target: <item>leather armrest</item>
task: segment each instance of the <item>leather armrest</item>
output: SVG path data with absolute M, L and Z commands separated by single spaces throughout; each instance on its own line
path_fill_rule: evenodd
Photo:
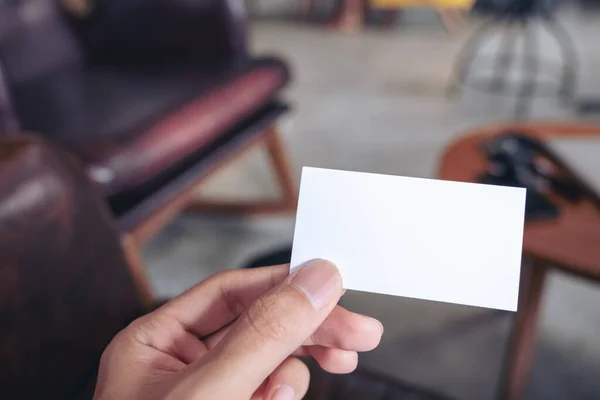
M 83 13 L 65 9 L 68 20 L 84 49 L 89 62 L 96 64 L 162 64 L 217 63 L 246 56 L 246 15 L 243 0 L 146 0 L 142 1 L 122 0 L 106 0 L 95 2 L 95 6 Z
M 121 244 L 121 238 L 103 198 L 94 188 L 76 159 L 61 149 L 40 139 L 24 136 L 19 139 L 0 139 L 0 252 L 2 259 L 0 266 L 0 315 L 3 323 L 0 332 L 0 377 L 1 397 L 28 399 L 48 398 L 75 399 L 97 365 L 102 353 L 115 334 L 141 314 L 143 305 Z

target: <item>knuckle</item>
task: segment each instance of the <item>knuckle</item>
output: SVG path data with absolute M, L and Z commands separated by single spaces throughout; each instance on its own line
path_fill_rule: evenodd
M 218 290 L 223 301 L 229 312 L 234 316 L 238 316 L 245 312 L 248 308 L 243 296 L 240 296 L 237 291 L 231 289 L 231 282 L 234 282 L 240 278 L 239 271 L 221 271 L 210 277 L 206 282 L 214 288 Z
M 235 271 L 227 270 L 223 270 L 225 271 L 220 271 L 212 275 L 209 279 L 212 281 L 216 282 L 220 282 L 228 280 L 232 275 Z
M 284 296 L 274 294 L 260 298 L 250 307 L 245 315 L 249 324 L 256 333 L 262 338 L 268 341 L 282 341 L 292 333 L 289 325 L 285 323 L 283 316 L 290 316 L 291 307 L 289 307 L 289 301 L 285 300 Z
M 148 346 L 152 346 L 155 341 L 156 337 L 160 331 L 161 322 L 163 318 L 159 316 L 153 316 L 149 314 L 136 320 L 129 325 L 124 332 L 128 332 L 128 338 L 140 344 Z
M 321 339 L 320 344 L 326 344 L 324 345 L 344 350 L 349 350 L 352 348 L 352 344 L 354 340 L 354 337 L 351 332 L 347 332 L 341 328 L 337 330 L 332 328 L 328 328 L 319 332 L 319 339 Z
M 234 273 L 235 271 L 226 270 L 224 271 L 220 271 L 212 275 L 199 284 L 209 287 L 220 287 L 224 285 L 235 277 Z
M 142 343 L 148 340 L 147 333 L 139 328 L 142 324 L 139 319 L 130 323 L 127 327 L 116 334 L 108 345 L 104 350 L 101 356 L 100 361 L 101 364 L 109 364 L 115 360 L 120 358 L 122 354 L 128 351 L 139 343 Z
M 317 330 L 313 335 L 313 340 L 316 344 L 346 350 L 353 350 L 356 343 L 361 341 L 360 332 L 355 329 L 351 326 L 342 321 L 337 320 L 337 321 L 326 320 Z
M 247 311 L 247 306 L 245 301 L 243 297 L 239 295 L 236 291 L 232 291 L 223 286 L 219 286 L 220 293 L 224 303 L 230 313 L 234 316 L 238 316 L 242 314 Z
M 343 334 L 338 335 L 335 346 L 340 349 L 349 350 L 353 348 L 353 344 L 355 343 L 356 339 L 353 333 L 355 333 L 350 331 Z

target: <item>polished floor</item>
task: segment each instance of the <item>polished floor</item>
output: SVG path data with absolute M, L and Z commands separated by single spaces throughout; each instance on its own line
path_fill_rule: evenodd
M 515 101 L 469 91 L 451 101 L 443 94 L 456 54 L 467 35 L 448 36 L 434 16 L 423 13 L 391 30 L 372 29 L 359 35 L 336 34 L 319 27 L 289 22 L 259 22 L 252 27 L 256 52 L 274 52 L 286 57 L 294 72 L 295 82 L 286 94 L 295 107 L 294 112 L 280 124 L 290 149 L 296 174 L 305 165 L 434 178 L 438 158 L 448 143 L 480 125 L 512 119 Z M 382 344 L 377 351 L 361 356 L 361 364 L 464 400 L 493 399 L 512 316 L 468 307 L 352 292 L 345 295 L 343 302 L 348 308 L 381 318 L 386 328 Z M 540 338 L 527 399 L 587 399 L 600 397 L 600 287 L 556 274 L 550 281 L 544 301 Z M 292 242 L 293 218 L 241 218 L 183 215 L 175 221 L 145 249 L 144 255 L 157 291 L 162 296 L 172 296 L 218 270 L 238 267 L 254 255 Z M 258 150 L 225 170 L 200 191 L 203 196 L 274 197 L 277 193 L 264 159 Z M 560 15 L 576 42 L 580 65 L 580 94 L 600 94 L 600 16 L 569 11 Z M 555 98 L 541 98 L 535 102 L 532 119 L 564 119 L 576 117 L 572 109 L 563 107 Z M 540 29 L 539 34 L 540 48 L 549 67 L 558 58 L 558 51 Z M 474 67 L 474 71 L 485 73 L 488 66 L 483 58 Z M 492 39 L 488 51 L 498 44 Z

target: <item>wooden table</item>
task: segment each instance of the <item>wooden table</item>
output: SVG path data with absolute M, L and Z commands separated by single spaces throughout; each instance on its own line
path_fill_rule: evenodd
M 582 277 L 600 281 L 600 210 L 592 199 L 587 198 L 577 203 L 559 202 L 560 210 L 559 218 L 551 221 L 526 223 L 525 228 L 523 249 L 524 257 L 532 261 L 530 268 L 523 268 L 518 310 L 505 366 L 500 395 L 501 399 L 517 400 L 522 398 L 527 382 L 535 345 L 537 329 L 537 317 L 546 276 L 552 268 L 557 268 Z M 480 150 L 480 144 L 494 136 L 509 131 L 516 131 L 540 138 L 569 138 L 597 136 L 600 141 L 600 125 L 590 125 L 578 123 L 540 123 L 518 124 L 512 123 L 486 126 L 475 130 L 448 146 L 440 162 L 438 173 L 439 178 L 448 180 L 474 182 L 481 173 L 485 171 L 487 162 Z

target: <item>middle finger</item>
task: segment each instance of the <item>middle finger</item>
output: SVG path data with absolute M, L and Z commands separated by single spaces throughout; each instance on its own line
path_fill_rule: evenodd
M 379 321 L 373 318 L 359 314 L 351 312 L 338 305 L 333 310 L 321 325 L 304 343 L 305 347 L 314 345 L 358 352 L 369 351 L 377 347 L 381 339 L 383 331 L 383 326 Z M 203 339 L 209 350 L 215 346 L 228 332 L 231 326 L 229 325 L 219 331 Z

